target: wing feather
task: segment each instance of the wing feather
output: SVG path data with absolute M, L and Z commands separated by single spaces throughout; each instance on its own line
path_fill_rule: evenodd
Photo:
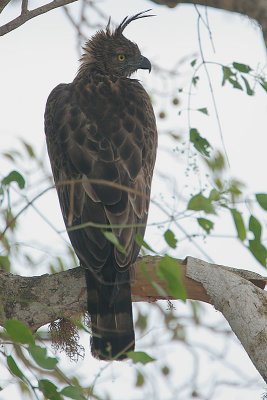
M 49 154 L 64 219 L 66 226 L 90 223 L 101 224 L 110 224 L 113 232 L 126 250 L 126 255 L 113 248 L 104 236 L 100 229 L 90 226 L 69 232 L 70 239 L 82 263 L 89 264 L 97 269 L 101 269 L 113 251 L 119 269 L 128 268 L 135 260 L 140 249 L 133 239 L 136 233 L 144 234 L 148 211 L 152 172 L 154 167 L 157 143 L 156 125 L 153 111 L 149 97 L 138 81 L 125 78 L 114 80 L 97 76 L 85 81 L 81 79 L 67 85 L 60 85 L 52 91 L 48 99 L 45 116 L 45 126 Z M 108 180 L 109 185 L 93 183 L 92 180 Z M 125 186 L 133 191 L 122 190 L 118 185 Z M 125 227 L 116 228 L 111 225 L 123 225 Z M 64 181 L 73 183 L 64 185 Z

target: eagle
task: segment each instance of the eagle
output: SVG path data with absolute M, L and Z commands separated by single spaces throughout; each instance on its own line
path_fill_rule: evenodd
M 133 266 L 137 258 L 146 228 L 150 198 L 151 184 L 157 149 L 157 132 L 155 118 L 150 98 L 139 81 L 129 77 L 139 69 L 151 70 L 151 62 L 142 55 L 137 45 L 123 35 L 124 29 L 133 21 L 150 16 L 147 10 L 126 18 L 113 30 L 110 26 L 110 19 L 105 29 L 96 32 L 84 45 L 77 75 L 71 83 L 60 84 L 53 89 L 48 98 L 45 111 L 45 130 L 48 152 L 55 184 L 63 217 L 71 244 L 85 272 L 87 288 L 87 310 L 90 316 L 92 336 L 91 341 L 91 352 L 94 357 L 104 360 L 121 360 L 127 358 L 127 352 L 135 350 L 135 342 L 131 296 L 131 282 L 133 274 Z

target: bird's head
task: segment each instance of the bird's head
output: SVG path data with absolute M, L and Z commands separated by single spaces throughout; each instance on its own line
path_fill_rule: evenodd
M 143 14 L 151 10 L 147 10 L 130 17 L 126 17 L 114 31 L 111 31 L 110 26 L 110 19 L 105 30 L 98 31 L 93 37 L 88 40 L 83 48 L 84 52 L 81 58 L 81 65 L 78 73 L 83 73 L 87 71 L 95 70 L 102 74 L 110 76 L 129 77 L 134 72 L 139 69 L 146 69 L 151 70 L 151 64 L 149 60 L 142 55 L 137 45 L 123 36 L 123 31 L 130 22 L 138 19 L 153 16 Z

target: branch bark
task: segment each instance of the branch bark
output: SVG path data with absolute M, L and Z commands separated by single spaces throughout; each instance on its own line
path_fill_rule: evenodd
M 11 0 L 2 0 L 0 4 L 0 14 L 4 9 L 8 4 L 9 4 Z
M 188 256 L 184 261 L 179 260 L 183 281 L 187 291 L 188 299 L 204 301 L 211 304 L 224 315 L 262 377 L 267 383 L 267 294 L 263 290 L 267 282 L 266 278 L 252 272 L 208 263 Z M 0 325 L 3 325 L 6 319 L 18 319 L 25 323 L 34 331 L 46 324 L 63 317 L 68 318 L 85 311 L 86 307 L 86 285 L 83 268 L 75 268 L 70 270 L 51 275 L 44 275 L 36 277 L 21 277 L 0 271 Z M 136 265 L 136 273 L 135 280 L 132 285 L 132 300 L 150 302 L 164 299 L 172 300 L 173 298 L 167 294 L 168 290 L 166 283 L 158 278 L 156 271 L 160 258 L 147 256 L 139 259 Z M 166 292 L 166 296 L 159 295 L 156 289 L 151 285 L 154 281 Z
M 150 0 L 154 3 L 164 5 L 173 8 L 181 4 L 192 4 L 211 7 L 231 12 L 239 13 L 247 16 L 257 21 L 262 28 L 265 44 L 267 45 L 267 0 Z
M 27 4 L 25 7 L 25 3 L 21 3 L 23 5 L 21 14 L 17 17 L 9 22 L 5 24 L 0 27 L 0 36 L 2 36 L 24 24 L 24 23 L 33 18 L 40 15 L 57 8 L 78 1 L 76 0 L 54 0 L 49 3 L 32 10 L 27 10 Z M 3 5 L 0 5 L 0 13 L 4 8 L 4 7 L 10 2 L 5 0 L 4 1 Z
M 211 7 L 224 10 L 226 11 L 239 13 L 245 15 L 257 21 L 262 28 L 262 30 L 265 42 L 267 45 L 267 4 L 266 0 L 193 0 L 150 0 L 152 2 L 173 8 L 181 4 L 192 4 Z M 77 1 L 78 0 L 54 0 L 49 3 L 35 9 L 26 12 L 22 12 L 19 16 L 6 24 L 0 27 L 0 37 L 22 25 L 29 20 L 35 17 L 51 10 Z M 1 0 L 0 5 L 0 13 L 2 12 L 10 0 Z

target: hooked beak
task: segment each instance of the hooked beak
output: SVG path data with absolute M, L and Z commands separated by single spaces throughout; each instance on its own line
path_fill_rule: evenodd
M 138 69 L 148 69 L 150 74 L 151 71 L 151 67 L 152 69 L 150 61 L 145 57 L 143 56 L 142 55 L 139 61 Z

